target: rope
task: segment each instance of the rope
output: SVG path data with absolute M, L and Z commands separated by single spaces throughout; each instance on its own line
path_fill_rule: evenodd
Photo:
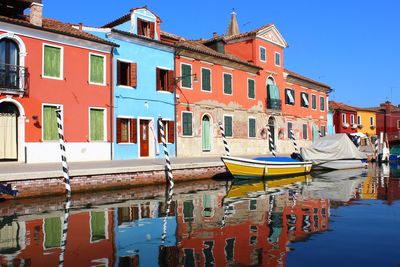
M 71 195 L 69 194 L 67 194 L 64 211 L 63 225 L 62 234 L 61 247 L 61 251 L 59 257 L 59 267 L 62 267 L 64 264 L 64 256 L 66 248 L 67 240 L 68 225 L 70 206 L 71 208 Z
M 298 147 L 296 142 L 294 133 L 293 129 L 290 129 L 290 138 L 292 141 L 295 149 L 295 153 L 298 153 Z
M 227 140 L 225 135 L 224 128 L 221 121 L 220 123 L 219 121 L 219 126 L 221 133 L 221 134 L 223 141 L 226 154 L 226 156 L 230 156 L 230 151 L 229 149 Z
M 58 131 L 59 137 L 60 149 L 62 164 L 62 168 L 64 180 L 63 179 L 66 189 L 66 191 L 67 195 L 71 195 L 71 190 L 69 174 L 69 170 L 66 157 L 66 153 L 64 139 L 63 123 L 62 118 L 61 111 L 61 107 L 57 107 L 56 111 L 57 121 Z
M 269 143 L 270 149 L 274 157 L 276 157 L 275 146 L 274 141 L 271 134 L 271 127 L 272 126 L 268 125 L 268 131 Z

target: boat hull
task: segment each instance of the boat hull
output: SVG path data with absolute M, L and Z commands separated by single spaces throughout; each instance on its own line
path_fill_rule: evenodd
M 264 161 L 241 158 L 231 157 L 225 156 L 221 158 L 227 168 L 233 176 L 244 179 L 274 176 L 281 176 L 299 174 L 305 174 L 311 172 L 312 162 L 286 162 Z

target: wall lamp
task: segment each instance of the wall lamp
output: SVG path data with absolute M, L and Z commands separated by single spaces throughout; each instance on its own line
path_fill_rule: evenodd
M 193 75 L 193 82 L 196 83 L 198 82 L 197 74 L 195 72 L 194 74 L 181 76 L 179 77 L 175 77 L 175 85 L 179 83 L 182 79 L 189 77 L 192 77 Z

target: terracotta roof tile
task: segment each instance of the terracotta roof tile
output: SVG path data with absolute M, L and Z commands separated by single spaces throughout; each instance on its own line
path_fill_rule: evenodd
M 113 46 L 118 46 L 117 44 L 110 42 L 89 33 L 84 32 L 77 29 L 68 24 L 64 23 L 60 21 L 48 18 L 43 18 L 41 27 L 34 25 L 29 22 L 29 16 L 27 15 L 23 17 L 19 18 L 12 18 L 0 15 L 0 21 L 8 23 L 15 24 L 32 28 L 56 33 L 87 40 L 99 43 L 101 43 Z
M 330 86 L 320 82 L 314 80 L 307 77 L 306 77 L 294 72 L 287 69 L 284 69 L 284 71 L 288 73 L 290 75 L 297 78 L 308 82 L 313 83 L 320 86 L 325 87 L 329 89 L 331 89 L 331 87 Z
M 111 28 L 126 22 L 130 20 L 131 18 L 131 13 L 136 10 L 141 9 L 145 9 L 152 13 L 155 16 L 161 21 L 161 19 L 153 12 L 146 7 L 148 6 L 144 6 L 142 7 L 134 8 L 130 10 L 128 14 L 122 16 L 108 23 L 101 27 L 104 28 Z
M 181 40 L 186 40 L 185 38 L 178 35 L 163 31 L 160 31 L 161 36 L 165 36 L 165 37 L 173 39 L 178 41 Z
M 340 102 L 333 101 L 329 101 L 329 110 L 343 110 L 352 111 L 356 112 L 357 110 L 356 108 L 342 103 Z
M 259 31 L 271 26 L 272 25 L 274 25 L 271 23 L 269 24 L 267 24 L 260 27 L 251 31 L 246 32 L 235 35 L 225 37 L 225 40 L 228 41 L 239 39 L 247 37 L 257 36 L 256 35 Z
M 218 58 L 230 60 L 241 64 L 259 69 L 263 69 L 258 66 L 254 65 L 235 56 L 226 52 L 224 53 L 220 53 L 206 46 L 202 43 L 203 39 L 202 41 L 197 40 L 186 40 L 182 41 L 179 41 L 174 45 L 178 48 L 182 48 L 205 54 L 212 56 L 218 57 Z

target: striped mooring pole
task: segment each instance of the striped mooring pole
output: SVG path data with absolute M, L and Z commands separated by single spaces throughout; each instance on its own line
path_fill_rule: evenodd
M 319 138 L 323 137 L 322 131 L 321 130 L 317 131 L 319 132 Z
M 272 153 L 274 157 L 276 157 L 275 146 L 274 140 L 273 140 L 271 132 L 271 127 L 272 126 L 268 125 L 267 124 L 268 130 L 269 146 Z
M 163 224 L 161 240 L 161 244 L 164 245 L 167 235 L 167 219 L 170 212 L 171 205 L 172 201 L 173 193 L 173 183 L 171 184 L 170 182 L 170 186 L 169 184 L 166 195 L 166 207 L 165 216 L 163 219 Z
M 64 256 L 66 248 L 67 241 L 68 225 L 69 215 L 71 204 L 71 195 L 69 194 L 67 194 L 67 196 L 64 209 L 64 214 L 63 223 L 62 234 L 61 247 L 61 251 L 59 257 L 59 267 L 62 267 L 64 264 Z
M 161 118 L 159 118 L 159 125 L 161 136 L 163 146 L 164 150 L 164 154 L 166 162 L 166 166 L 165 164 L 167 175 L 167 180 L 172 189 L 174 186 L 174 184 L 171 163 L 167 146 L 165 137 L 165 133 L 163 123 Z
M 67 195 L 71 195 L 71 188 L 70 183 L 69 170 L 66 157 L 66 153 L 64 139 L 63 122 L 61 112 L 62 114 L 61 107 L 57 107 L 56 112 L 57 120 L 57 124 L 59 137 L 60 149 L 62 164 L 62 168 L 65 186 Z
M 222 122 L 219 122 L 219 126 L 221 134 L 223 141 L 226 154 L 226 156 L 230 156 L 230 151 L 229 149 L 227 140 L 225 135 L 224 128 Z
M 378 161 L 379 147 L 379 141 L 377 138 L 374 143 L 374 148 L 375 160 Z
M 292 141 L 295 149 L 295 153 L 296 153 L 300 152 L 298 151 L 298 147 L 296 142 L 294 133 L 293 129 L 290 129 L 290 138 Z

